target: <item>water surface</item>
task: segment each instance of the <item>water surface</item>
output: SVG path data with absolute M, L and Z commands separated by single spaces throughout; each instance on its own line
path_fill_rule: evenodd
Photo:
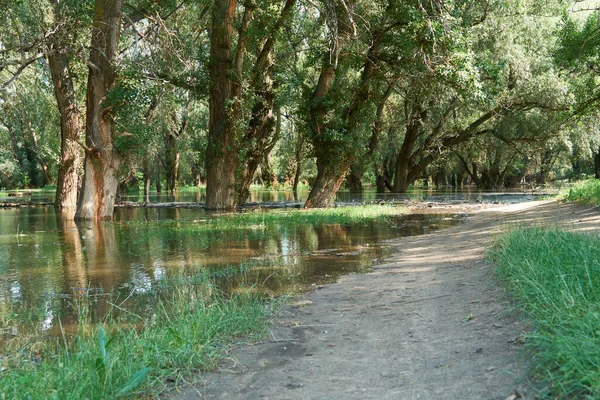
M 140 300 L 168 277 L 191 275 L 199 271 L 225 271 L 244 267 L 243 281 L 236 277 L 222 280 L 222 290 L 235 291 L 240 284 L 273 295 L 299 292 L 312 285 L 333 282 L 342 274 L 363 272 L 386 255 L 386 249 L 376 243 L 399 236 L 419 234 L 460 222 L 465 215 L 439 215 L 399 217 L 391 223 L 333 224 L 294 224 L 258 225 L 249 229 L 215 232 L 199 232 L 197 226 L 207 219 L 220 216 L 207 216 L 202 209 L 116 209 L 114 221 L 99 224 L 74 222 L 62 218 L 49 206 L 0 209 L 0 329 L 22 333 L 25 328 L 23 321 L 29 321 L 36 334 L 50 333 L 57 334 L 59 315 L 64 328 L 76 324 L 73 301 L 86 295 L 95 321 L 101 318 L 108 308 L 109 295 L 128 298 L 127 306 L 142 314 L 149 305 Z

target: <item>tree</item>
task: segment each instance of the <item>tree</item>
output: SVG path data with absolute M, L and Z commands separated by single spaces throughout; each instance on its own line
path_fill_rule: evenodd
M 2 40 L 4 45 L 0 62 L 0 70 L 6 68 L 7 74 L 1 86 L 7 89 L 14 88 L 15 83 L 24 79 L 28 71 L 39 66 L 46 57 L 47 63 L 44 67 L 49 69 L 61 122 L 61 149 L 59 173 L 56 181 L 57 189 L 55 203 L 57 209 L 75 210 L 77 197 L 80 150 L 77 142 L 82 131 L 82 120 L 77 99 L 71 59 L 74 49 L 78 47 L 76 38 L 87 23 L 87 2 L 47 0 L 27 0 L 17 4 L 3 15 L 6 19 L 3 25 Z M 50 174 L 46 173 L 45 181 L 52 181 Z M 47 166 L 41 165 L 42 170 L 47 171 Z
M 118 55 L 122 13 L 125 0 L 96 0 L 95 5 L 91 44 L 86 101 L 86 146 L 84 166 L 84 175 L 82 188 L 75 218 L 86 220 L 99 220 L 112 218 L 118 183 L 117 173 L 121 160 L 120 156 L 114 147 L 113 117 L 111 109 L 115 104 L 108 104 L 106 100 L 108 93 L 114 86 L 116 82 L 116 64 Z
M 273 91 L 272 71 L 273 65 L 273 50 L 279 31 L 292 12 L 296 0 L 286 0 L 279 16 L 273 25 L 261 23 L 262 19 L 253 28 L 258 30 L 255 36 L 250 37 L 252 17 L 259 5 L 250 1 L 244 2 L 240 24 L 236 39 L 233 28 L 236 15 L 237 4 L 236 0 L 223 0 L 214 2 L 211 22 L 209 73 L 210 80 L 209 99 L 210 118 L 206 156 L 206 172 L 207 182 L 206 209 L 232 209 L 237 201 L 244 203 L 248 196 L 248 189 L 257 168 L 268 149 L 272 148 L 271 136 L 273 129 L 275 99 Z M 252 40 L 258 52 L 251 69 L 253 72 L 250 81 L 252 102 L 244 101 L 245 69 L 244 64 L 248 47 Z M 252 104 L 250 121 L 243 119 L 244 111 L 248 104 Z M 236 191 L 236 178 L 240 182 Z
M 350 40 L 356 29 L 354 21 L 355 3 L 346 3 L 342 1 L 325 1 L 324 5 L 330 30 L 332 34 L 327 50 L 322 56 L 321 67 L 317 82 L 311 95 L 307 100 L 307 124 L 317 160 L 317 175 L 308 198 L 305 204 L 305 208 L 316 208 L 329 207 L 337 190 L 339 189 L 352 162 L 351 153 L 346 147 L 352 145 L 353 139 L 340 128 L 336 129 L 334 125 L 338 120 L 330 119 L 334 122 L 329 123 L 332 106 L 336 100 L 341 101 L 338 95 L 347 95 L 347 93 L 341 93 L 336 86 L 341 86 L 345 70 L 349 66 L 339 57 L 343 54 L 344 48 Z M 357 108 L 364 99 L 361 98 L 355 103 Z M 365 76 L 363 81 L 370 78 Z

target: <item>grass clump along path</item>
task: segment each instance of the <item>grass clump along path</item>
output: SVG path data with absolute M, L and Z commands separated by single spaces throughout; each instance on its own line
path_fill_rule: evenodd
M 559 194 L 558 199 L 561 201 L 586 203 L 584 204 L 600 205 L 600 180 L 596 179 L 589 179 L 577 183 L 571 188 L 569 190 Z
M 491 256 L 498 264 L 500 276 L 522 310 L 532 319 L 533 329 L 527 336 L 526 348 L 531 356 L 531 366 L 535 381 L 539 382 L 540 398 L 600 398 L 600 236 L 576 233 L 557 228 L 539 228 L 517 228 L 503 234 L 491 251 Z
M 216 293 L 206 273 L 172 281 L 174 287 L 164 283 L 155 295 L 157 299 L 150 317 L 141 317 L 129 312 L 126 323 L 121 316 L 113 317 L 120 308 L 116 303 L 102 323 L 93 325 L 87 315 L 87 299 L 77 299 L 80 319 L 79 332 L 75 335 L 66 335 L 55 341 L 14 343 L 4 350 L 0 362 L 0 399 L 92 399 L 125 398 L 150 392 L 154 397 L 169 386 L 191 378 L 196 371 L 213 368 L 228 347 L 236 338 L 243 337 L 249 340 L 262 334 L 275 305 L 272 301 L 248 291 L 231 295 Z

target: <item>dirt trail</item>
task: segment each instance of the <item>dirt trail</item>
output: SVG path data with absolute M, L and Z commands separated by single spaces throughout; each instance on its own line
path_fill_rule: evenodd
M 534 397 L 522 378 L 526 361 L 520 358 L 520 334 L 526 329 L 509 310 L 510 306 L 494 276 L 493 266 L 484 260 L 486 246 L 505 222 L 553 224 L 559 223 L 581 230 L 600 229 L 600 214 L 596 208 L 558 204 L 554 202 L 534 202 L 469 210 L 470 216 L 467 223 L 426 235 L 388 241 L 394 254 L 369 274 L 344 276 L 336 283 L 303 295 L 284 309 L 270 329 L 274 340 L 258 344 L 237 346 L 218 372 L 201 376 L 204 384 L 170 393 L 170 398 L 189 399 L 444 399 L 506 399 L 518 393 L 525 398 Z M 438 212 L 449 212 L 447 207 Z

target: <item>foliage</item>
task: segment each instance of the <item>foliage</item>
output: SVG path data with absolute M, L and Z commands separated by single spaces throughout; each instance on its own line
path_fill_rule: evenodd
M 535 228 L 514 228 L 502 234 L 490 252 L 490 256 L 497 262 L 499 275 L 521 309 L 532 319 L 533 331 L 527 334 L 526 348 L 529 354 L 540 397 L 545 398 L 597 398 L 600 394 L 600 372 L 597 361 L 600 356 L 600 340 L 597 327 L 600 323 L 600 238 L 595 235 L 579 234 L 555 228 L 539 227 Z

